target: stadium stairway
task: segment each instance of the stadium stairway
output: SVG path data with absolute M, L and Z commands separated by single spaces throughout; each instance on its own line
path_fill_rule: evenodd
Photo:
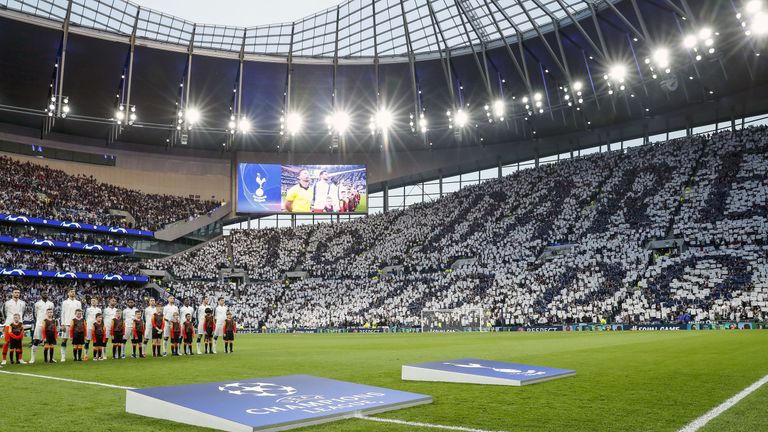
M 166 241 L 173 241 L 220 220 L 229 215 L 232 210 L 232 203 L 224 203 L 218 208 L 208 214 L 200 216 L 190 221 L 181 221 L 167 225 L 162 229 L 155 232 L 155 238 Z

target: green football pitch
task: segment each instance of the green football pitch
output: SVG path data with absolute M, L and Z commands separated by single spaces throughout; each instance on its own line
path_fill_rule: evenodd
M 473 333 L 431 334 L 239 335 L 234 354 L 224 354 L 220 344 L 218 355 L 132 360 L 55 364 L 9 365 L 0 370 L 133 387 L 145 387 L 223 381 L 294 374 L 307 374 L 431 395 L 434 403 L 374 416 L 380 418 L 493 431 L 566 431 L 570 432 L 641 431 L 677 431 L 768 374 L 768 331 L 544 333 Z M 0 373 L 4 407 L 0 413 L 0 431 L 24 430 L 79 431 L 189 431 L 205 429 L 125 414 L 125 390 L 23 375 Z M 577 376 L 523 387 L 491 386 L 401 381 L 401 364 L 453 359 L 471 357 L 577 370 Z M 768 389 L 765 385 L 707 424 L 702 431 L 768 431 Z M 405 424 L 381 423 L 363 419 L 353 419 L 302 429 L 308 431 L 437 431 L 442 430 Z

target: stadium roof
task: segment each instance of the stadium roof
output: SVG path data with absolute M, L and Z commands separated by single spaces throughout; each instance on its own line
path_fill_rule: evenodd
M 80 27 L 129 36 L 135 31 L 138 38 L 159 42 L 238 53 L 285 56 L 290 53 L 296 57 L 356 58 L 363 57 L 406 57 L 410 52 L 417 55 L 435 53 L 441 50 L 459 51 L 474 45 L 501 46 L 502 37 L 512 44 L 520 37 L 533 37 L 538 30 L 548 32 L 556 25 L 563 26 L 588 14 L 590 3 L 579 0 L 348 0 L 336 6 L 291 22 L 245 27 L 214 25 L 196 23 L 123 0 L 73 0 L 69 22 Z M 1 0 L 0 4 L 8 9 L 60 22 L 67 18 L 68 0 Z M 406 36 L 407 28 L 410 42 Z
M 768 111 L 768 75 L 763 72 L 765 38 L 744 33 L 753 25 L 741 2 L 669 0 L 379 0 L 368 2 L 353 0 L 292 23 L 245 28 L 197 24 L 120 0 L 0 0 L 0 131 L 110 146 L 137 150 L 185 152 L 222 157 L 221 149 L 243 152 L 340 153 L 390 154 L 429 150 L 446 165 L 466 164 L 467 147 L 480 167 L 558 153 Z M 327 128 L 326 118 L 345 111 L 350 126 L 342 140 Z M 287 113 L 303 114 L 303 130 L 295 137 L 280 135 Z M 387 140 L 371 123 L 380 107 L 388 108 L 393 118 Z M 137 120 L 132 127 L 116 124 L 116 108 L 123 103 L 136 109 Z M 177 130 L 180 110 L 189 113 L 194 107 L 199 121 L 181 138 Z M 233 115 L 250 120 L 251 132 L 230 134 L 228 123 Z M 658 64 L 659 47 L 666 49 L 666 70 Z M 52 92 L 57 115 L 47 120 Z M 58 117 L 65 99 L 71 109 L 66 118 Z M 422 133 L 419 122 L 422 114 L 428 124 Z M 501 117 L 494 111 L 497 102 L 503 108 Z

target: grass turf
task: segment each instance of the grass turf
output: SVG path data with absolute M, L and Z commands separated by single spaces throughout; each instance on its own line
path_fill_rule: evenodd
M 676 431 L 768 373 L 768 331 L 670 332 L 383 334 L 303 335 L 240 335 L 236 341 L 236 352 L 212 356 L 74 363 L 9 366 L 1 370 L 22 372 L 135 387 L 200 383 L 302 373 L 432 395 L 434 404 L 377 415 L 384 418 L 504 431 Z M 49 430 L 76 431 L 94 429 L 144 431 L 191 431 L 203 429 L 124 413 L 125 392 L 121 390 L 0 373 L 0 387 L 11 409 L 0 414 L 0 430 Z M 401 364 L 471 357 L 575 369 L 578 376 L 524 387 L 489 386 L 400 381 Z M 768 387 L 762 388 L 708 425 L 705 431 L 748 431 L 767 430 Z M 309 431 L 435 431 L 406 425 L 386 424 L 354 419 L 303 429 Z

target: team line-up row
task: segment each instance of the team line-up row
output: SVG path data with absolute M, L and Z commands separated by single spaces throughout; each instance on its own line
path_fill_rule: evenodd
M 61 306 L 61 316 L 58 322 L 54 317 L 54 305 L 48 298 L 48 294 L 44 292 L 34 306 L 34 325 L 30 363 L 35 363 L 37 349 L 43 345 L 45 363 L 55 363 L 54 350 L 60 339 L 60 362 L 66 362 L 67 343 L 71 340 L 74 361 L 88 361 L 91 344 L 93 344 L 93 361 L 100 361 L 106 358 L 105 352 L 108 340 L 112 339 L 112 359 L 122 359 L 126 357 L 125 346 L 130 339 L 133 358 L 146 358 L 146 348 L 151 340 L 153 357 L 166 356 L 169 341 L 171 346 L 171 355 L 182 355 L 194 355 L 192 345 L 196 339 L 197 354 L 202 354 L 201 341 L 204 345 L 204 354 L 215 354 L 218 338 L 223 336 L 225 352 L 232 352 L 237 326 L 222 297 L 214 308 L 209 303 L 208 297 L 204 297 L 196 311 L 189 298 L 185 299 L 184 305 L 179 309 L 173 296 L 169 297 L 165 306 L 151 297 L 144 311 L 136 308 L 133 298 L 127 301 L 127 307 L 122 310 L 117 308 L 117 301 L 113 296 L 104 310 L 98 307 L 98 299 L 91 297 L 91 304 L 84 312 L 81 301 L 77 300 L 75 290 L 71 289 Z M 19 289 L 13 289 L 11 299 L 4 303 L 5 320 L 1 366 L 5 366 L 9 352 L 11 364 L 27 364 L 23 359 L 24 324 L 22 320 L 26 306 Z M 192 320 L 196 315 L 197 323 Z

